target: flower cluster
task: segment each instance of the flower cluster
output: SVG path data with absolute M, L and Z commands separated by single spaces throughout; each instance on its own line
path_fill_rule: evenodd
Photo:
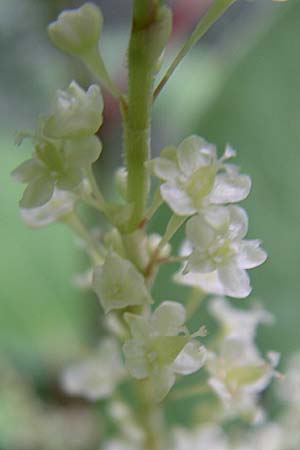
M 259 405 L 259 397 L 274 377 L 280 355 L 270 351 L 265 359 L 256 347 L 255 338 L 257 325 L 272 322 L 272 317 L 259 306 L 246 310 L 237 310 L 223 297 L 246 298 L 252 291 L 247 270 L 259 266 L 267 257 L 258 240 L 247 240 L 248 220 L 246 211 L 236 204 L 248 197 L 252 180 L 230 161 L 237 154 L 229 145 L 219 158 L 216 147 L 199 136 L 193 135 L 183 140 L 178 147 L 168 146 L 155 158 L 146 162 L 150 138 L 150 107 L 157 91 L 151 86 L 170 32 L 171 10 L 157 1 L 152 3 L 150 23 L 138 23 L 139 16 L 145 14 L 144 6 L 133 6 L 134 18 L 128 54 L 129 76 L 128 93 L 121 93 L 108 74 L 98 48 L 103 21 L 102 13 L 95 4 L 88 3 L 77 9 L 65 11 L 49 27 L 50 38 L 59 49 L 81 59 L 119 102 L 124 124 L 125 166 L 116 172 L 114 187 L 121 198 L 119 203 L 106 201 L 93 174 L 92 165 L 101 155 L 102 145 L 96 134 L 102 124 L 103 101 L 99 85 L 94 83 L 85 91 L 73 80 L 65 91 L 59 90 L 49 114 L 40 118 L 35 132 L 30 135 L 34 146 L 32 158 L 24 162 L 13 171 L 13 178 L 27 185 L 20 203 L 23 218 L 31 226 L 37 227 L 60 221 L 70 226 L 92 261 L 84 276 L 77 278 L 77 284 L 93 289 L 103 310 L 101 321 L 104 336 L 97 349 L 80 362 L 66 369 L 61 376 L 61 386 L 67 394 L 82 397 L 91 401 L 104 400 L 107 414 L 117 427 L 122 438 L 109 436 L 104 450 L 150 449 L 193 450 L 199 448 L 215 450 L 284 450 L 276 425 L 261 428 L 254 439 L 250 435 L 242 444 L 238 437 L 229 440 L 222 429 L 223 421 L 240 417 L 251 423 L 260 423 L 265 413 Z M 194 298 L 184 304 L 174 301 L 157 299 L 153 287 L 161 264 L 183 263 L 173 276 L 174 282 L 192 287 L 192 294 L 216 294 L 221 297 L 209 298 L 208 309 L 220 327 L 216 335 L 207 339 L 204 346 L 198 341 L 208 333 L 203 325 L 195 332 L 189 332 L 191 315 L 195 308 Z M 189 431 L 177 427 L 159 437 L 160 405 L 179 377 L 195 373 L 195 385 L 175 388 L 171 399 L 176 402 L 187 391 L 195 395 L 208 394 L 214 406 L 205 410 L 205 422 Z M 102 214 L 109 226 L 95 232 L 86 227 L 75 208 L 79 200 Z M 163 202 L 171 209 L 172 215 L 162 236 L 148 231 L 147 226 L 153 215 Z M 299 397 L 292 391 L 298 389 L 299 362 L 290 373 L 291 384 L 282 388 L 282 396 L 290 403 Z M 172 253 L 171 239 L 185 222 L 185 233 L 179 256 Z M 137 415 L 128 405 L 129 394 L 123 384 L 133 384 L 140 409 Z M 147 208 L 150 175 L 156 177 L 160 184 L 151 205 Z M 300 413 L 295 401 L 291 409 L 299 420 Z M 295 442 L 290 442 L 289 449 L 296 449 Z
M 183 256 L 187 256 L 187 262 L 179 273 L 173 278 L 178 282 L 199 287 L 206 292 L 227 295 L 239 298 L 247 297 L 251 291 L 249 279 L 245 269 L 253 268 L 263 263 L 266 259 L 266 253 L 261 249 L 259 240 L 244 240 L 248 227 L 248 220 L 246 212 L 241 208 L 231 204 L 243 200 L 249 193 L 251 185 L 250 178 L 246 175 L 239 174 L 238 167 L 226 161 L 236 155 L 231 147 L 227 147 L 222 157 L 218 160 L 215 147 L 198 136 L 191 136 L 183 141 L 178 148 L 169 147 L 163 150 L 160 157 L 156 158 L 150 162 L 151 171 L 163 182 L 160 187 L 161 196 L 166 202 L 176 215 L 193 216 L 187 223 L 186 228 L 187 241 L 184 245 Z
M 218 346 L 208 353 L 206 367 L 209 374 L 208 383 L 220 399 L 224 407 L 225 416 L 243 415 L 253 421 L 259 421 L 262 417 L 262 410 L 257 406 L 258 394 L 266 388 L 275 374 L 274 368 L 278 365 L 279 355 L 273 351 L 268 353 L 268 360 L 264 360 L 257 349 L 254 341 L 256 328 L 259 323 L 270 323 L 272 316 L 258 307 L 247 311 L 235 310 L 225 299 L 217 298 L 211 301 L 210 310 L 221 326 L 221 335 Z
M 148 379 L 151 385 L 153 395 L 157 401 L 161 401 L 166 395 L 175 382 L 175 373 L 185 375 L 193 373 L 203 366 L 205 360 L 206 352 L 205 348 L 193 339 L 194 335 L 185 334 L 185 326 L 186 314 L 183 306 L 178 303 L 169 301 L 165 301 L 158 307 L 148 319 L 134 314 L 127 313 L 125 319 L 129 325 L 131 334 L 131 339 L 124 343 L 124 351 L 126 364 L 131 375 L 138 379 Z
M 86 92 L 73 80 L 66 91 L 58 91 L 52 110 L 49 115 L 40 119 L 39 126 L 33 137 L 35 148 L 32 158 L 24 162 L 15 169 L 12 174 L 13 178 L 27 185 L 20 203 L 21 208 L 27 209 L 41 207 L 50 201 L 55 191 L 74 191 L 82 182 L 87 175 L 87 171 L 91 164 L 99 158 L 102 148 L 100 140 L 94 135 L 102 123 L 103 102 L 99 87 L 93 84 Z

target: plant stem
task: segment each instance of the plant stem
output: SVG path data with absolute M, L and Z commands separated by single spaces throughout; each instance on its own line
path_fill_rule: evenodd
M 138 225 L 142 219 L 144 214 L 149 187 L 149 177 L 145 164 L 150 155 L 151 109 L 152 105 L 154 77 L 158 59 L 164 47 L 170 32 L 171 17 L 168 9 L 158 7 L 156 0 L 134 0 L 132 26 L 128 54 L 128 104 L 121 104 L 123 119 L 125 160 L 128 172 L 128 202 L 133 205 L 133 212 L 128 225 L 128 231 L 133 231 Z
M 81 221 L 75 212 L 63 217 L 62 222 L 63 222 L 72 228 L 73 231 L 77 234 L 80 239 L 82 239 L 86 246 L 87 251 L 95 265 L 103 264 L 104 260 L 104 257 L 100 251 L 98 243 L 94 238 L 89 231 Z
M 98 204 L 100 210 L 105 211 L 106 205 L 106 203 L 100 190 L 97 181 L 96 181 L 92 167 L 90 166 L 87 170 L 87 174 L 91 189 L 94 196 Z
M 93 75 L 100 79 L 103 86 L 115 97 L 122 101 L 122 94 L 117 87 L 110 77 L 106 69 L 105 65 L 101 56 L 97 48 L 92 48 L 89 52 L 84 55 L 83 60 L 86 65 Z
M 212 5 L 204 16 L 200 21 L 196 27 L 193 32 L 188 38 L 179 52 L 169 67 L 156 88 L 154 92 L 154 99 L 157 97 L 175 70 L 179 64 L 185 56 L 194 46 L 202 37 L 217 20 L 236 0 L 214 0 Z
M 139 396 L 140 412 L 140 419 L 142 423 L 146 435 L 145 450 L 165 450 L 164 435 L 164 420 L 161 406 L 153 401 L 150 387 L 149 382 L 146 378 L 146 380 L 140 380 L 136 382 L 137 391 Z

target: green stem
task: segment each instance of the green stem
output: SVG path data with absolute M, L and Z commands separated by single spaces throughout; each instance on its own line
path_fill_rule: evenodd
M 103 264 L 104 260 L 104 256 L 100 250 L 100 246 L 96 240 L 93 237 L 89 231 L 81 221 L 75 212 L 73 212 L 64 217 L 62 220 L 64 223 L 71 227 L 72 230 L 84 241 L 86 245 L 87 251 L 95 265 Z
M 105 211 L 106 207 L 106 203 L 98 185 L 97 181 L 96 181 L 92 167 L 90 166 L 87 170 L 87 175 L 88 179 L 92 192 L 97 204 L 100 211 Z
M 152 205 L 148 208 L 146 212 L 143 220 L 143 224 L 147 223 L 152 217 L 160 206 L 162 205 L 163 201 L 163 200 L 160 193 L 160 187 L 158 187 L 154 195 L 153 202 L 152 200 Z
M 171 26 L 171 19 L 169 9 L 158 7 L 155 0 L 134 0 L 132 26 L 128 54 L 128 105 L 121 104 L 123 119 L 125 160 L 128 172 L 128 202 L 133 205 L 133 212 L 128 225 L 128 231 L 133 231 L 139 224 L 143 218 L 149 189 L 149 176 L 144 163 L 150 158 L 150 146 L 151 114 L 154 77 L 158 60 L 168 38 Z
M 142 423 L 146 435 L 145 450 L 163 450 L 166 448 L 165 443 L 165 426 L 164 422 L 163 411 L 161 405 L 154 402 L 151 393 L 150 385 L 149 384 L 149 380 L 145 379 L 146 380 L 138 380 L 135 385 L 137 389 L 138 397 L 140 408 L 140 419 Z
M 92 74 L 99 78 L 104 87 L 114 96 L 123 102 L 123 98 L 122 94 L 117 87 L 110 77 L 107 71 L 104 63 L 98 48 L 94 47 L 88 51 L 90 52 L 85 53 L 82 59 Z
M 165 246 L 174 235 L 184 222 L 188 216 L 180 216 L 173 214 L 170 219 L 168 223 L 164 234 L 160 242 L 157 247 L 153 253 L 152 257 L 144 271 L 144 275 L 148 284 L 154 272 L 157 264 L 159 262 L 158 258 L 160 250 Z
M 164 234 L 159 244 L 158 249 L 160 249 L 164 247 L 170 240 L 178 230 L 185 221 L 187 218 L 187 216 L 179 216 L 175 214 L 173 214 L 170 219 L 168 223 Z
M 175 70 L 179 64 L 185 56 L 194 46 L 225 11 L 237 0 L 214 0 L 212 5 L 204 16 L 200 21 L 196 27 L 193 32 L 186 41 L 181 49 L 169 67 L 156 88 L 154 92 L 154 99 L 157 97 Z

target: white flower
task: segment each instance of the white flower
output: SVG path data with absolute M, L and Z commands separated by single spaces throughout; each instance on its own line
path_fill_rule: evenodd
M 110 251 L 106 256 L 104 264 L 101 266 L 96 266 L 94 270 L 93 284 L 93 288 L 99 298 L 100 302 L 106 313 L 114 309 L 121 309 L 131 305 L 146 305 L 153 302 L 145 285 L 143 277 L 129 260 L 124 259 L 114 252 Z
M 173 444 L 170 450 L 225 450 L 229 450 L 228 443 L 226 437 L 220 428 L 216 426 L 204 426 L 204 427 L 193 429 L 186 429 L 180 428 L 173 430 Z
M 209 384 L 220 399 L 227 415 L 232 416 L 239 414 L 248 416 L 254 421 L 261 414 L 256 405 L 257 401 L 257 395 L 266 388 L 275 374 L 274 369 L 277 365 L 279 360 L 279 355 L 273 351 L 268 354 L 268 362 L 261 357 L 253 344 L 238 338 L 226 338 L 222 340 L 218 353 L 209 352 L 207 358 L 206 367 L 210 375 Z
M 138 450 L 138 448 L 134 446 L 133 446 L 131 442 L 127 442 L 122 440 L 111 440 L 105 444 L 103 448 L 101 446 L 101 450 Z
M 56 221 L 68 214 L 73 210 L 76 198 L 72 193 L 65 191 L 55 189 L 53 195 L 49 201 L 45 204 L 39 207 L 29 209 L 25 208 L 20 209 L 22 219 L 24 220 L 26 224 L 32 227 L 41 227 L 47 225 Z
M 113 392 L 115 387 L 124 377 L 125 373 L 118 346 L 113 339 L 107 338 L 100 343 L 99 348 L 95 352 L 82 362 L 67 369 L 63 372 L 61 381 L 64 391 L 71 395 L 81 396 L 93 401 L 110 396 Z
M 126 365 L 132 376 L 138 379 L 148 379 L 152 387 L 154 397 L 157 401 L 161 401 L 167 394 L 175 382 L 175 373 L 186 375 L 195 372 L 204 364 L 206 352 L 204 348 L 190 336 L 182 333 L 185 331 L 184 325 L 186 317 L 185 309 L 181 304 L 169 301 L 164 301 L 149 318 L 126 313 L 125 318 L 129 325 L 132 338 L 125 343 L 123 348 L 125 356 Z
M 284 431 L 278 424 L 274 423 L 269 423 L 269 424 L 252 429 L 247 435 L 243 434 L 240 438 L 240 443 L 236 443 L 231 450 L 284 450 L 290 447 L 286 447 L 286 443 L 284 439 Z
M 245 175 L 239 175 L 237 166 L 223 163 L 228 159 L 236 155 L 230 147 L 226 147 L 223 157 L 218 160 L 215 147 L 198 136 L 190 136 L 183 141 L 177 149 L 174 147 L 168 147 L 161 152 L 161 156 L 150 161 L 149 166 L 154 174 L 156 176 L 163 181 L 160 189 L 162 197 L 173 211 L 178 215 L 191 215 L 201 210 L 205 207 L 211 204 L 220 204 L 237 202 L 246 198 L 249 193 L 251 186 L 251 181 L 249 176 Z
M 99 86 L 94 84 L 90 86 L 86 92 L 73 80 L 65 91 L 59 90 L 57 92 L 52 114 L 44 121 L 43 131 L 45 135 L 51 138 L 55 138 L 74 139 L 86 137 L 92 135 L 97 132 L 102 123 L 103 101 Z
M 264 250 L 260 249 L 260 241 L 256 240 L 242 240 L 247 233 L 248 223 L 246 212 L 240 207 L 230 205 L 225 207 L 221 206 L 211 206 L 207 208 L 203 214 L 199 214 L 188 221 L 186 227 L 186 231 L 187 237 L 193 248 L 193 252 L 189 255 L 187 265 L 184 270 L 184 273 L 190 271 L 197 274 L 194 281 L 196 286 L 199 285 L 204 291 L 214 293 L 222 291 L 219 286 L 223 286 L 223 293 L 232 297 L 243 298 L 249 296 L 251 289 L 249 278 L 245 269 L 253 268 L 261 264 L 265 261 L 267 256 Z M 208 274 L 212 274 L 212 278 L 208 280 L 210 284 L 205 285 L 205 278 L 200 282 L 201 278 L 200 273 Z M 190 285 L 194 275 L 190 275 Z M 213 285 L 215 280 L 216 286 Z
M 253 307 L 249 310 L 243 310 L 232 307 L 230 303 L 223 298 L 213 298 L 209 304 L 209 310 L 214 317 L 218 320 L 222 327 L 223 331 L 227 338 L 238 339 L 251 343 L 254 341 L 257 326 L 261 323 L 265 324 L 269 324 L 273 322 L 273 316 L 268 312 L 257 306 Z
M 50 24 L 48 28 L 49 35 L 53 43 L 62 50 L 68 53 L 82 56 L 90 49 L 97 46 L 103 22 L 102 14 L 99 8 L 94 4 L 89 2 L 77 9 L 65 10 L 59 15 L 58 19 Z
M 278 383 L 277 388 L 278 397 L 285 402 L 293 404 L 298 408 L 300 414 L 300 353 L 295 353 L 289 358 L 286 370 L 283 379 L 280 379 Z
M 225 295 L 224 288 L 222 284 L 219 279 L 216 271 L 209 273 L 202 273 L 190 271 L 186 272 L 186 263 L 184 263 L 177 272 L 173 275 L 173 280 L 177 283 L 197 288 L 205 292 L 220 295 Z M 185 239 L 180 249 L 180 256 L 189 256 L 192 252 L 193 249 L 191 243 Z

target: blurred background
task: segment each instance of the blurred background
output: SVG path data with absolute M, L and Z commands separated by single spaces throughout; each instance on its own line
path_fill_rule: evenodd
M 0 0 L 0 146 L 1 150 L 0 231 L 1 240 L 0 283 L 1 287 L 0 316 L 0 449 L 60 450 L 67 443 L 68 449 L 93 449 L 98 438 L 99 428 L 84 402 L 67 400 L 61 392 L 57 381 L 61 368 L 95 342 L 101 333 L 101 317 L 96 298 L 91 294 L 78 290 L 72 282 L 74 275 L 87 268 L 87 262 L 68 231 L 56 224 L 45 229 L 31 230 L 22 223 L 17 206 L 23 186 L 12 183 L 9 173 L 31 153 L 30 143 L 26 142 L 20 147 L 14 146 L 14 138 L 17 131 L 34 127 L 36 116 L 47 110 L 57 88 L 65 88 L 73 78 L 86 87 L 93 80 L 77 60 L 62 54 L 50 45 L 45 27 L 63 8 L 80 6 L 84 1 L 66 0 Z M 252 271 L 253 295 L 244 304 L 257 299 L 277 318 L 274 326 L 260 330 L 258 338 L 262 349 L 280 350 L 285 360 L 289 353 L 299 349 L 300 288 L 300 171 L 300 58 L 300 3 L 296 0 L 280 3 L 239 0 L 186 58 L 158 99 L 154 109 L 153 152 L 158 152 L 165 144 L 176 144 L 190 134 L 196 133 L 217 144 L 221 153 L 227 141 L 238 151 L 238 161 L 243 172 L 251 174 L 253 182 L 252 194 L 244 204 L 250 216 L 249 238 L 261 238 L 270 258 L 263 267 Z M 131 0 L 97 0 L 105 16 L 105 26 L 100 44 L 104 58 L 114 78 L 120 86 L 126 86 L 126 48 L 130 25 Z M 100 134 L 105 148 L 96 172 L 103 189 L 109 196 L 111 188 L 107 174 L 121 163 L 121 134 L 119 113 L 113 99 L 106 94 L 105 122 Z M 164 67 L 207 6 L 207 0 L 174 0 L 170 3 L 174 10 L 174 31 L 165 59 Z M 153 293 L 158 298 L 180 300 L 185 291 L 176 287 L 169 290 L 170 270 L 163 270 Z M 53 436 L 53 430 L 62 436 L 61 441 L 37 444 L 28 424 L 39 416 L 43 436 Z M 163 210 L 155 216 L 153 227 L 163 229 L 168 212 Z M 74 428 L 80 437 L 74 438 Z M 58 423 L 63 431 L 57 432 Z

